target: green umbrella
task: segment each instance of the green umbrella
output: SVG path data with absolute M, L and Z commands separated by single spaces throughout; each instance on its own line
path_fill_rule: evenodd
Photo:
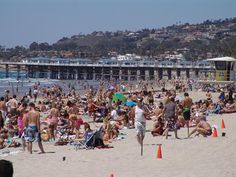
M 126 103 L 127 98 L 121 93 L 120 92 L 116 92 L 113 96 L 113 97 L 112 101 L 116 103 L 116 102 L 121 101 L 124 103 L 125 101 Z

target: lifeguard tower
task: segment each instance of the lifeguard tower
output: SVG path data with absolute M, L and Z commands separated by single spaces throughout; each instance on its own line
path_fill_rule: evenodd
M 218 81 L 228 81 L 233 82 L 235 81 L 236 65 L 235 67 L 236 60 L 235 58 L 229 57 L 219 57 L 221 58 L 217 58 L 207 59 L 207 61 L 214 62 L 215 66 L 215 80 Z

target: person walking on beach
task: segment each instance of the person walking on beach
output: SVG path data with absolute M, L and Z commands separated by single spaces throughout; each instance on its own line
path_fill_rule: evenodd
M 27 148 L 31 155 L 32 153 L 32 143 L 37 140 L 39 148 L 41 151 L 41 153 L 45 153 L 43 147 L 41 140 L 40 129 L 40 116 L 39 112 L 35 110 L 35 105 L 32 101 L 31 103 L 29 103 L 30 110 L 29 111 L 24 117 L 24 137 L 27 144 Z
M 163 133 L 165 136 L 167 140 L 168 138 L 168 133 L 170 129 L 174 130 L 175 136 L 176 139 L 180 139 L 179 138 L 177 134 L 177 124 L 176 107 L 176 103 L 174 101 L 174 97 L 170 97 L 170 102 L 165 105 L 163 112 L 163 117 L 165 118 L 166 122 L 166 128 L 164 133 Z
M 137 140 L 138 142 L 141 146 L 141 155 L 143 155 L 143 141 L 145 136 L 146 128 L 146 120 L 147 112 L 143 109 L 143 105 L 142 103 L 143 99 L 142 98 L 138 98 L 140 99 L 137 99 L 137 104 L 135 108 L 135 126 L 137 133 Z
M 193 102 L 191 98 L 190 98 L 188 93 L 184 93 L 184 97 L 185 97 L 182 102 L 183 110 L 183 116 L 186 122 L 187 130 L 187 135 L 189 138 L 189 123 L 191 115 L 191 107 L 193 104 Z

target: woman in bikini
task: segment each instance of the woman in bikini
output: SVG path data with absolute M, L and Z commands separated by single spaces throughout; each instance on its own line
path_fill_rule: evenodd
M 58 121 L 58 117 L 60 116 L 59 110 L 56 107 L 56 105 L 53 101 L 52 103 L 52 107 L 49 114 L 47 118 L 48 118 L 49 130 L 49 140 L 53 141 L 52 140 L 56 141 L 55 140 L 55 131 L 57 128 Z

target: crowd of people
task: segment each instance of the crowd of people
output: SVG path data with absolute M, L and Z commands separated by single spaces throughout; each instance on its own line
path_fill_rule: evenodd
M 153 121 L 153 128 L 150 133 L 154 136 L 164 136 L 168 140 L 170 130 L 174 132 L 175 138 L 180 139 L 177 132 L 181 128 L 186 128 L 187 132 L 186 138 L 194 134 L 206 137 L 212 135 L 211 126 L 207 121 L 206 117 L 210 114 L 232 113 L 236 111 L 236 104 L 233 97 L 233 90 L 228 88 L 227 93 L 224 87 L 220 89 L 218 102 L 213 103 L 211 91 L 206 91 L 206 99 L 194 102 L 186 90 L 193 90 L 193 82 L 171 81 L 167 83 L 164 81 L 158 81 L 156 85 L 152 83 L 142 82 L 135 84 L 120 83 L 116 84 L 112 82 L 101 82 L 99 87 L 95 89 L 91 86 L 86 86 L 83 93 L 73 88 L 66 93 L 61 86 L 55 85 L 48 87 L 41 87 L 36 83 L 33 88 L 33 95 L 30 87 L 29 92 L 22 97 L 12 94 L 7 90 L 4 95 L 0 99 L 0 149 L 7 147 L 17 147 L 22 145 L 23 149 L 27 149 L 32 154 L 32 146 L 34 141 L 37 141 L 41 153 L 45 152 L 43 147 L 42 140 L 55 142 L 56 145 L 62 145 L 76 140 L 83 139 L 88 140 L 96 131 L 91 129 L 91 124 L 97 122 L 98 128 L 101 133 L 100 140 L 100 145 L 108 144 L 118 137 L 121 129 L 135 129 L 137 133 L 137 141 L 142 146 L 146 131 L 146 121 Z M 165 89 L 166 84 L 172 85 L 170 90 Z M 15 140 L 16 135 L 23 141 L 20 142 Z M 189 132 L 189 127 L 195 127 L 192 132 Z M 184 98 L 179 96 L 182 91 Z M 156 91 L 155 88 L 161 88 Z

